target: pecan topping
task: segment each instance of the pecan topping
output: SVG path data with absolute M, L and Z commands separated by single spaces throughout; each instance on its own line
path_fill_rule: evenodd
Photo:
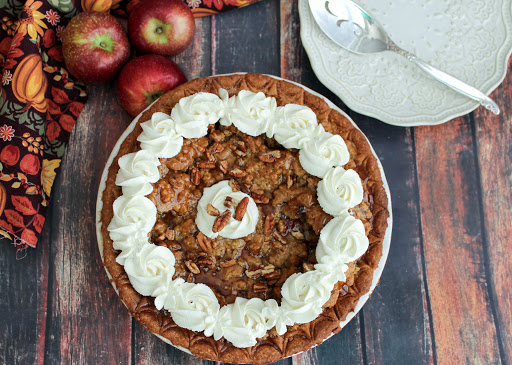
M 238 150 L 235 150 L 235 154 L 239 157 L 245 157 L 246 155 L 246 153 L 242 151 Z
M 218 153 L 223 151 L 224 150 L 224 146 L 221 144 L 217 142 L 210 147 L 211 154 L 212 153 Z
M 262 283 L 255 283 L 253 287 L 254 292 L 256 293 L 261 292 L 266 292 L 268 289 L 267 285 L 266 285 Z
M 244 197 L 237 206 L 235 212 L 234 219 L 241 221 L 246 213 L 249 202 L 249 198 L 248 197 Z
M 196 237 L 197 240 L 199 245 L 204 252 L 212 252 L 213 250 L 212 243 L 210 239 L 201 232 L 199 232 Z
M 179 250 L 181 249 L 181 245 L 180 244 L 176 242 L 172 242 L 171 244 L 170 242 L 170 246 L 171 250 Z
M 303 272 L 311 271 L 314 270 L 314 265 L 311 263 L 307 262 L 303 262 L 302 264 Z
M 186 282 L 191 283 L 192 283 L 194 278 L 192 273 L 190 273 L 187 275 Z
M 257 267 L 256 267 L 249 269 L 245 271 L 246 276 L 249 278 L 253 279 L 259 277 L 261 274 L 261 268 Z
M 215 262 L 213 258 L 211 257 L 206 257 L 197 261 L 198 265 L 201 267 L 210 266 L 214 265 Z
M 262 161 L 267 163 L 271 163 L 275 161 L 275 158 L 269 153 L 264 153 L 266 154 L 258 155 L 260 156 L 258 158 Z
M 242 151 L 242 152 L 246 152 L 247 151 L 247 147 L 245 143 L 246 142 L 240 141 L 238 141 L 237 145 L 238 149 Z
M 284 237 L 277 231 L 274 231 L 272 235 L 273 238 L 280 242 L 284 245 L 286 245 L 288 243 Z
M 162 234 L 161 235 L 155 238 L 154 241 L 157 243 L 161 242 L 165 240 L 165 236 L 166 235 Z
M 287 187 L 290 188 L 293 184 L 294 183 L 292 177 L 288 175 L 287 178 Z
M 264 224 L 264 234 L 267 236 L 271 234 L 274 228 L 275 222 L 273 213 L 270 213 L 270 214 L 266 216 Z
M 276 280 L 276 281 L 280 278 L 281 274 L 281 270 L 279 269 L 278 269 L 263 275 L 265 278 L 270 281 Z
M 227 208 L 232 208 L 233 206 L 233 198 L 229 196 L 228 195 L 225 199 L 224 204 Z
M 234 177 L 239 178 L 243 177 L 247 175 L 247 172 L 239 168 L 235 168 L 229 172 L 229 176 L 230 175 Z
M 211 151 L 209 149 L 207 150 L 206 151 L 206 156 L 208 160 L 208 161 L 212 161 L 215 162 L 216 160 Z
M 199 185 L 200 183 L 201 176 L 200 175 L 200 171 L 196 168 L 195 167 L 190 170 L 191 179 L 194 185 Z
M 215 163 L 214 161 L 202 160 L 201 160 L 196 163 L 196 166 L 201 169 L 208 169 L 215 168 Z
M 274 151 L 270 151 L 269 154 L 270 155 L 276 159 L 279 159 L 281 156 L 281 151 L 279 150 L 272 150 Z
M 165 235 L 166 239 L 170 240 L 174 240 L 175 238 L 175 231 L 170 229 L 168 229 L 165 231 Z
M 221 161 L 219 165 L 219 169 L 220 169 L 222 173 L 226 174 L 228 171 L 228 162 L 226 161 Z
M 237 181 L 232 179 L 231 181 L 230 179 L 228 183 L 231 188 L 233 192 L 237 192 L 240 191 L 240 185 Z
M 209 215 L 214 216 L 218 216 L 220 214 L 219 210 L 212 205 L 213 204 L 208 203 L 207 206 L 206 210 Z
M 304 238 L 304 234 L 302 232 L 294 231 L 290 233 L 292 234 L 291 235 L 295 238 L 301 240 L 305 239 Z
M 264 266 L 261 270 L 261 274 L 265 276 L 270 273 L 271 273 L 275 271 L 275 266 L 272 264 L 271 264 Z
M 227 261 L 223 261 L 219 264 L 221 268 L 224 268 L 233 266 L 237 264 L 235 260 L 233 259 Z
M 185 265 L 189 270 L 191 273 L 195 274 L 199 274 L 200 272 L 200 271 L 198 267 L 195 263 L 190 260 L 186 260 L 188 261 L 185 261 Z
M 214 222 L 212 229 L 213 233 L 216 233 L 221 231 L 226 225 L 229 221 L 231 217 L 231 210 L 227 210 L 218 216 Z
M 270 200 L 268 197 L 262 194 L 256 194 L 252 193 L 251 196 L 255 202 L 256 203 L 268 204 Z

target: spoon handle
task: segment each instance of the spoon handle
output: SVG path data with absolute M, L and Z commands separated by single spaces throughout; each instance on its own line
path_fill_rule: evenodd
M 498 106 L 493 100 L 477 89 L 446 73 L 436 68 L 419 58 L 415 55 L 400 48 L 391 42 L 388 45 L 388 49 L 397 53 L 403 56 L 415 64 L 421 69 L 438 81 L 458 92 L 466 96 L 479 102 L 484 107 L 497 115 L 501 112 Z

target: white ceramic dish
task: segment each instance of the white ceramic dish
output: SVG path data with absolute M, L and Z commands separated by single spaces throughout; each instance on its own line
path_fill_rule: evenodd
M 445 1 L 403 0 L 354 0 L 371 13 L 384 27 L 398 46 L 413 52 L 426 61 L 488 94 L 502 82 L 507 72 L 508 59 L 512 51 L 512 2 L 508 0 L 467 0 Z M 301 23 L 301 38 L 315 73 L 321 82 L 340 98 L 349 108 L 387 123 L 400 126 L 436 125 L 468 113 L 475 109 L 480 104 L 459 94 L 429 77 L 417 67 L 399 55 L 389 52 L 376 54 L 358 55 L 341 48 L 324 34 L 313 19 L 307 0 L 299 0 L 299 11 Z
M 388 255 L 391 241 L 392 223 L 392 209 L 390 191 L 381 163 L 372 147 L 373 154 L 377 159 L 380 172 L 382 176 L 383 185 L 388 197 L 388 210 L 390 214 L 388 220 L 388 226 L 383 243 L 383 253 L 378 266 L 374 274 L 372 285 L 368 293 L 361 297 L 356 306 L 355 311 L 348 314 L 345 320 L 340 323 L 341 329 L 358 313 L 369 298 L 377 285 L 382 274 Z M 105 189 L 108 172 L 114 158 L 117 154 L 122 143 L 134 128 L 142 114 L 141 112 L 132 122 L 121 136 L 114 147 L 104 169 L 100 182 L 97 198 L 96 211 L 96 232 L 100 254 L 103 262 L 103 241 L 101 231 L 102 224 L 101 221 L 101 212 L 103 207 L 103 203 L 101 198 Z M 349 116 L 329 100 L 321 95 L 302 85 L 288 80 L 285 80 L 296 85 L 313 94 L 322 98 L 328 103 L 329 107 L 338 111 L 351 121 L 354 126 L 359 129 L 355 123 L 351 120 Z M 159 335 L 155 335 L 167 343 L 185 352 L 190 354 L 189 350 L 173 344 L 167 339 Z M 108 277 L 118 295 L 119 294 L 111 275 L 105 266 Z M 276 79 L 283 80 L 281 78 L 269 75 Z

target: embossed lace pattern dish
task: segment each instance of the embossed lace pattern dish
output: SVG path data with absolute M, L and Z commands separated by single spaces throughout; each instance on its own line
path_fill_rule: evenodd
M 370 12 L 384 27 L 394 41 L 401 47 L 411 51 L 438 68 L 455 76 L 489 95 L 502 81 L 506 75 L 508 58 L 512 50 L 512 7 L 509 0 L 465 0 L 444 2 L 440 1 L 396 0 L 384 2 L 377 0 L 362 0 L 357 3 Z M 315 72 L 320 81 L 344 101 L 347 106 L 360 113 L 374 117 L 390 124 L 402 126 L 429 125 L 439 124 L 474 110 L 480 104 L 459 94 L 429 77 L 417 67 L 399 55 L 389 52 L 362 55 L 354 54 L 340 47 L 322 32 L 312 17 L 307 0 L 299 0 L 299 8 L 301 23 L 301 38 Z

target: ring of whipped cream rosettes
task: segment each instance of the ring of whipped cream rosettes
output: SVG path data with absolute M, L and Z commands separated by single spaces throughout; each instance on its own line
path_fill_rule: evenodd
M 303 105 L 289 104 L 278 108 L 275 98 L 245 90 L 230 98 L 226 90 L 220 89 L 219 94 L 199 93 L 183 98 L 173 108 L 170 116 L 161 112 L 154 113 L 151 119 L 141 124 L 143 132 L 137 137 L 142 150 L 122 156 L 118 162 L 120 167 L 115 183 L 122 188 L 123 195 L 117 198 L 113 205 L 114 216 L 108 228 L 114 249 L 121 251 L 116 260 L 124 268 L 134 289 L 142 295 L 154 297 L 155 307 L 169 312 L 177 325 L 195 331 L 204 331 L 204 336 L 213 336 L 216 341 L 223 337 L 237 347 L 251 347 L 274 326 L 279 335 L 285 334 L 289 325 L 313 321 L 322 311 L 322 307 L 329 299 L 335 283 L 346 280 L 347 265 L 365 253 L 369 245 L 363 223 L 349 214 L 348 209 L 360 204 L 363 198 L 363 186 L 356 171 L 342 168 L 351 159 L 345 143 L 341 136 L 326 132 L 311 109 Z M 153 202 L 145 196 L 153 191 L 152 183 L 159 181 L 159 158 L 172 158 L 180 152 L 184 138 L 198 138 L 207 135 L 208 125 L 218 122 L 225 126 L 233 125 L 246 134 L 256 136 L 265 133 L 286 148 L 298 148 L 300 165 L 310 174 L 322 178 L 317 187 L 318 201 L 322 208 L 334 217 L 321 231 L 316 251 L 317 263 L 314 270 L 291 275 L 283 284 L 281 306 L 274 300 L 236 298 L 234 303 L 221 307 L 212 289 L 204 284 L 187 283 L 181 277 L 173 280 L 175 257 L 170 249 L 150 243 L 148 237 L 156 221 L 157 211 Z

